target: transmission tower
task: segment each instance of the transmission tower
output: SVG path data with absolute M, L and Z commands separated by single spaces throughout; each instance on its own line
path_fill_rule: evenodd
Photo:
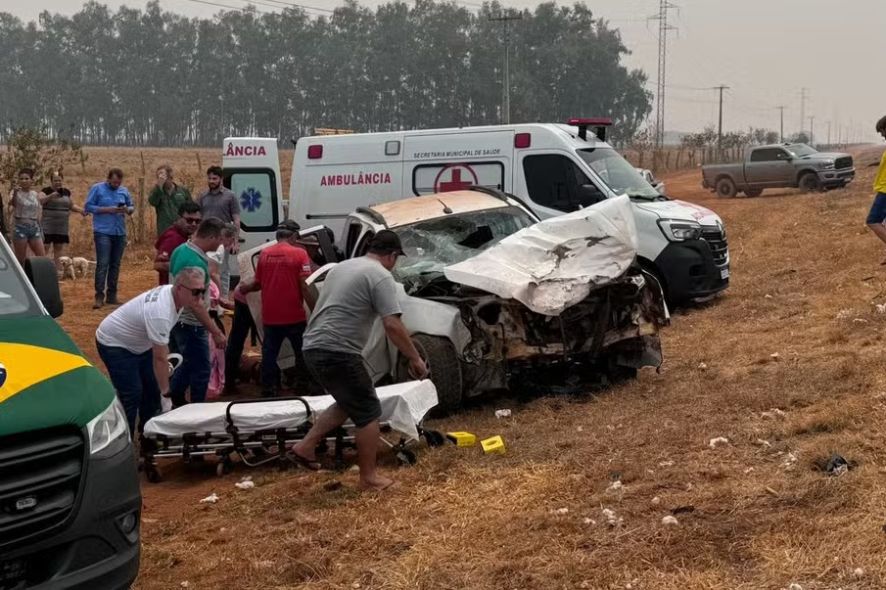
M 668 23 L 668 15 L 670 10 L 678 7 L 668 0 L 659 0 L 659 13 L 648 20 L 658 20 L 658 77 L 656 101 L 656 128 L 655 141 L 656 151 L 660 150 L 664 142 L 665 110 L 666 82 L 667 38 L 669 33 L 678 29 Z
M 502 85 L 503 89 L 503 101 L 501 119 L 501 124 L 510 125 L 510 22 L 518 20 L 522 20 L 522 14 L 503 14 L 495 17 L 488 17 L 491 22 L 501 22 L 504 26 L 504 54 L 503 77 Z

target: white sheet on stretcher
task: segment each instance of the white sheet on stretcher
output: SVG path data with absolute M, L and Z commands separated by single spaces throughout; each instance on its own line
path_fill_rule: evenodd
M 427 412 L 438 404 L 436 388 L 429 379 L 381 387 L 376 390 L 381 403 L 382 413 L 381 422 L 390 424 L 391 428 L 414 440 L 418 439 L 417 425 L 421 423 Z M 144 434 L 148 437 L 164 436 L 179 437 L 188 433 L 211 433 L 226 437 L 226 410 L 230 402 L 212 402 L 186 405 L 155 417 L 145 425 Z M 234 405 L 231 412 L 232 418 L 239 431 L 245 433 L 284 427 L 295 428 L 307 419 L 303 403 L 298 401 L 269 401 Z M 334 403 L 334 399 L 329 395 L 304 397 L 315 417 Z

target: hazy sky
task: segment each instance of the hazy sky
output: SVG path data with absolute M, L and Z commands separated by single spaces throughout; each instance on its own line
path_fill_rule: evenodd
M 886 0 L 671 0 L 680 7 L 671 11 L 670 21 L 678 28 L 669 38 L 666 111 L 666 129 L 693 131 L 717 121 L 717 93 L 709 88 L 722 83 L 731 87 L 724 97 L 724 129 L 767 127 L 778 130 L 779 121 L 778 105 L 785 104 L 785 133 L 792 133 L 800 129 L 800 88 L 808 88 L 805 129 L 809 130 L 808 116 L 815 116 L 814 129 L 817 139 L 825 142 L 829 120 L 832 125 L 832 136 L 836 138 L 838 126 L 857 129 L 857 138 L 877 140 L 873 129 L 876 119 L 886 113 L 886 81 L 880 60 L 886 56 Z M 627 58 L 630 66 L 643 68 L 650 77 L 649 89 L 655 90 L 657 73 L 657 23 L 646 19 L 658 12 L 658 0 L 585 0 L 597 16 L 606 18 L 622 31 L 624 42 L 634 53 Z M 41 10 L 69 13 L 76 11 L 82 3 L 76 0 L 0 0 L 0 8 L 24 19 L 35 19 Z M 192 16 L 210 17 L 218 9 L 188 0 L 161 0 L 162 7 Z M 309 5 L 332 8 L 339 4 L 338 0 L 301 0 Z M 531 7 L 539 3 L 532 0 L 505 0 L 506 6 Z M 214 0 L 232 6 L 244 6 L 247 0 Z M 126 0 L 129 6 L 144 6 L 144 2 Z M 376 0 L 363 0 L 370 7 L 380 3 Z M 122 0 L 110 0 L 106 3 L 116 7 Z M 259 4 L 260 11 L 272 10 Z

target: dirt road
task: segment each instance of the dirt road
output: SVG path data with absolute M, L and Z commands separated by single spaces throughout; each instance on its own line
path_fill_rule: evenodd
M 483 436 L 502 434 L 509 450 L 505 456 L 483 456 L 478 449 L 422 449 L 417 467 L 389 470 L 403 484 L 397 493 L 365 496 L 353 491 L 354 474 L 252 471 L 258 487 L 244 492 L 233 487 L 246 470 L 218 480 L 209 466 L 202 470 L 167 469 L 165 483 L 144 486 L 143 562 L 137 588 L 221 588 L 398 589 L 489 588 L 778 589 L 797 582 L 804 590 L 886 587 L 886 510 L 886 376 L 883 372 L 885 315 L 875 305 L 886 302 L 886 250 L 864 227 L 872 169 L 864 167 L 877 153 L 859 155 L 860 178 L 847 190 L 808 195 L 783 190 L 755 199 L 720 200 L 701 190 L 697 171 L 666 178 L 670 194 L 710 207 L 725 219 L 732 257 L 733 283 L 727 294 L 708 305 L 678 313 L 662 337 L 666 361 L 660 373 L 643 372 L 637 380 L 592 397 L 542 396 L 527 402 L 499 398 L 432 425 L 441 430 L 467 430 Z M 65 286 L 68 313 L 63 323 L 90 352 L 93 329 L 101 314 L 89 310 L 88 288 Z M 816 470 L 813 462 L 834 452 L 858 463 L 853 470 L 834 478 Z M 152 283 L 153 274 L 133 269 L 123 280 L 127 297 Z M 217 505 L 199 505 L 198 500 L 214 490 L 222 498 Z M 493 410 L 504 406 L 513 410 L 511 419 L 495 420 Z M 663 526 L 662 517 L 674 514 L 678 525 Z M 719 436 L 729 441 L 711 449 L 708 442 Z M 345 485 L 330 492 L 323 486 L 335 480 Z

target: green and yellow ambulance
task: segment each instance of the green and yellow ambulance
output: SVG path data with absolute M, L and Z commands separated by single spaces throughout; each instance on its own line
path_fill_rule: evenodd
M 62 310 L 55 267 L 47 258 L 31 258 L 24 269 L 16 262 L 6 242 L 0 238 L 0 590 L 49 589 L 128 589 L 137 575 L 139 560 L 139 524 L 141 501 L 135 458 L 124 412 L 109 381 L 86 358 L 54 319 Z

